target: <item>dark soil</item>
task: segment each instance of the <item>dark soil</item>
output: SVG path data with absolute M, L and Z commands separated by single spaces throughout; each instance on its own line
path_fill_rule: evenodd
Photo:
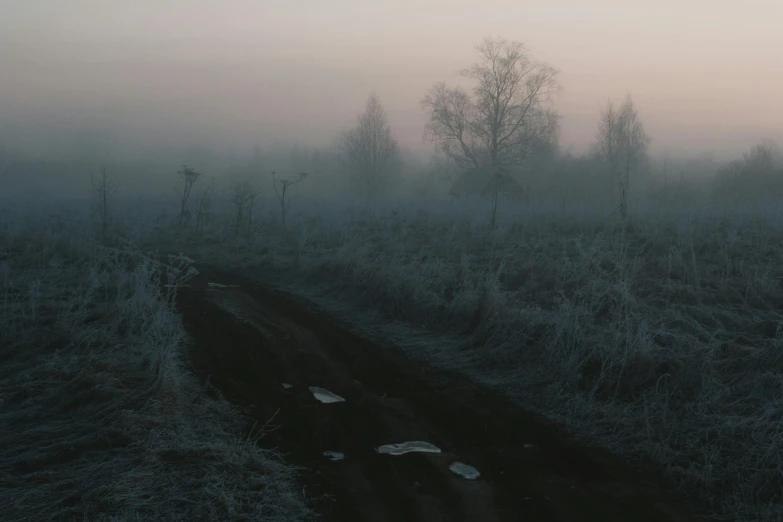
M 407 357 L 402 351 L 368 342 L 295 297 L 204 266 L 198 266 L 199 272 L 177 296 L 186 327 L 193 340 L 193 360 L 198 371 L 230 399 L 248 407 L 254 421 L 263 426 L 273 415 L 276 429 L 264 435 L 259 444 L 281 450 L 289 463 L 302 466 L 305 491 L 314 508 L 326 521 L 570 521 L 683 521 L 692 519 L 651 482 L 602 452 L 573 442 L 550 423 L 492 392 L 475 388 L 463 377 L 438 371 Z M 412 453 L 396 457 L 375 452 L 379 445 L 418 440 L 441 447 L 441 454 Z M 308 389 L 311 385 L 322 387 L 346 399 L 343 403 L 321 404 Z M 448 470 L 455 460 L 476 467 L 481 475 L 477 480 L 467 480 Z M 323 451 L 343 452 L 345 460 L 329 461 Z M 214 287 L 207 283 L 215 283 L 237 287 Z M 281 383 L 294 385 L 286 390 Z

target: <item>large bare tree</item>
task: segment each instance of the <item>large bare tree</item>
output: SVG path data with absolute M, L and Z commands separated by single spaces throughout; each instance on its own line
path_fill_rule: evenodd
M 398 172 L 401 158 L 398 143 L 391 130 L 386 113 L 377 96 L 373 93 L 368 99 L 365 110 L 358 118 L 357 126 L 343 134 L 340 141 L 340 146 L 344 159 L 361 191 L 367 196 L 371 197 L 376 196 L 386 188 L 394 175 Z
M 629 94 L 622 106 L 618 110 L 612 101 L 608 102 L 601 114 L 598 129 L 598 140 L 601 153 L 607 165 L 610 182 L 610 191 L 611 205 L 619 210 L 623 219 L 627 218 L 628 200 L 631 172 L 637 168 L 647 152 L 650 140 L 639 117 L 636 107 Z M 615 186 L 619 193 L 619 202 L 615 195 Z
M 480 61 L 461 71 L 461 75 L 476 82 L 472 96 L 460 87 L 450 88 L 443 82 L 436 83 L 421 102 L 428 113 L 427 137 L 436 143 L 440 151 L 464 167 L 519 167 L 526 158 L 544 148 L 555 140 L 558 132 L 558 114 L 548 106 L 552 98 L 559 89 L 556 70 L 546 64 L 533 61 L 523 43 L 501 39 L 488 38 L 476 48 Z

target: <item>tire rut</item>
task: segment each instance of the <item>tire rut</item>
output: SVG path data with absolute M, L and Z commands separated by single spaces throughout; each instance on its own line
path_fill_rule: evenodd
M 306 493 L 325 520 L 354 521 L 588 521 L 679 521 L 692 520 L 660 491 L 601 452 L 572 443 L 557 428 L 494 393 L 464 385 L 466 380 L 410 360 L 400 351 L 361 339 L 334 321 L 283 292 L 262 288 L 240 277 L 199 264 L 199 273 L 178 291 L 177 303 L 193 342 L 192 357 L 196 370 L 229 398 L 247 407 L 252 418 L 262 425 L 275 414 L 276 429 L 265 434 L 260 444 L 283 451 L 288 462 L 302 467 Z M 378 454 L 376 447 L 408 441 L 424 441 L 439 447 L 442 453 L 411 453 L 397 456 Z M 475 480 L 465 479 L 448 469 L 455 460 L 475 467 L 481 475 Z M 315 385 L 345 398 L 344 402 L 321 404 L 309 389 Z M 328 450 L 344 454 L 343 460 L 331 460 L 324 455 Z

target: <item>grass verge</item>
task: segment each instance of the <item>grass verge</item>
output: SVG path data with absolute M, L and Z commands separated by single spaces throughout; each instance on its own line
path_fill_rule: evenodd
M 158 284 L 167 267 L 129 247 L 111 248 L 98 245 L 76 221 L 28 219 L 20 223 L 16 217 L 0 220 L 0 493 L 0 512 L 6 521 L 69 520 L 248 520 L 293 521 L 311 519 L 293 470 L 276 453 L 262 449 L 255 441 L 262 433 L 245 436 L 243 415 L 219 395 L 204 389 L 189 370 L 183 351 L 186 344 L 185 333 L 173 305 L 173 290 L 167 293 Z

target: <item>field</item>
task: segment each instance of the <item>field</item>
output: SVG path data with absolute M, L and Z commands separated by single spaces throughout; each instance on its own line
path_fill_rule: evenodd
M 0 412 L 0 522 L 74 521 L 461 522 L 783 522 L 783 107 L 781 66 L 783 0 L 759 0 L 764 9 L 689 6 L 658 1 L 643 11 L 574 2 L 486 2 L 453 6 L 432 0 L 387 5 L 311 2 L 305 8 L 283 2 L 133 2 L 95 8 L 93 0 L 0 3 Z
M 301 200 L 299 216 L 282 229 L 271 202 L 249 234 L 236 238 L 218 223 L 198 239 L 182 237 L 179 247 L 200 259 L 261 280 L 271 280 L 306 297 L 375 338 L 389 340 L 416 357 L 442 368 L 457 370 L 563 425 L 577 438 L 599 443 L 632 464 L 662 472 L 672 489 L 686 494 L 704 513 L 730 520 L 779 520 L 783 513 L 782 441 L 783 387 L 780 325 L 783 302 L 783 217 L 777 208 L 639 208 L 625 227 L 598 210 L 537 207 L 505 211 L 496 230 L 487 227 L 487 208 L 413 201 L 377 207 L 371 212 Z
M 183 358 L 184 332 L 170 296 L 162 293 L 155 279 L 164 267 L 140 252 L 184 253 L 197 261 L 303 297 L 373 341 L 398 347 L 406 356 L 465 376 L 563 427 L 571 437 L 607 448 L 630 466 L 651 472 L 694 510 L 716 520 L 773 521 L 783 517 L 783 360 L 780 329 L 783 300 L 783 212 L 774 208 L 636 208 L 626 225 L 596 210 L 538 206 L 502 210 L 497 227 L 489 228 L 486 207 L 449 202 L 391 201 L 367 210 L 358 205 L 297 198 L 284 228 L 273 201 L 260 200 L 251 227 L 235 229 L 230 208 L 218 208 L 202 230 L 176 230 L 176 209 L 137 208 L 118 216 L 104 247 L 76 224 L 52 219 L 26 223 L 16 216 L 4 225 L 3 369 L 2 373 L 3 511 L 22 521 L 32 505 L 41 516 L 55 504 L 63 516 L 157 519 L 176 512 L 184 518 L 295 520 L 309 517 L 293 468 L 282 463 L 276 454 L 242 437 L 242 415 L 214 390 L 206 395 Z M 48 455 L 60 451 L 64 457 L 47 462 Z M 74 447 L 92 450 L 77 457 Z
M 67 520 L 309 520 L 311 515 L 295 481 L 295 470 L 283 464 L 279 455 L 254 443 L 265 434 L 260 429 L 248 438 L 241 412 L 208 387 L 203 387 L 188 368 L 184 330 L 172 304 L 177 287 L 186 277 L 126 243 L 103 247 L 96 241 L 89 224 L 76 218 L 16 211 L 3 213 L 0 228 L 0 272 L 3 286 L 0 309 L 0 510 L 4 521 Z M 160 284 L 162 276 L 171 282 L 167 291 Z

